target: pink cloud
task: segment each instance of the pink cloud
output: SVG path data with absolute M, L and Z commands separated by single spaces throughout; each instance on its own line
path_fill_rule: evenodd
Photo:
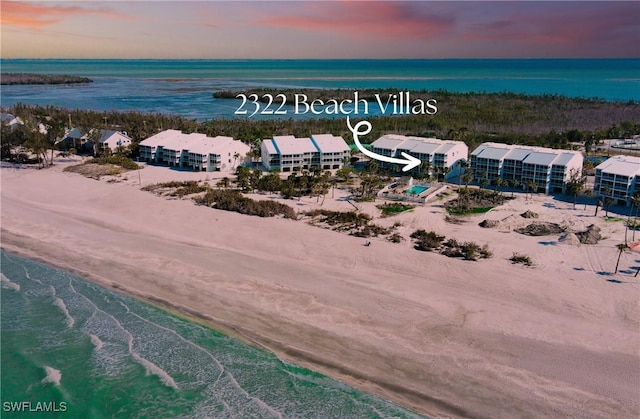
M 269 26 L 315 31 L 341 32 L 357 38 L 371 37 L 386 38 L 393 38 L 411 41 L 416 40 L 426 40 L 450 31 L 454 25 L 455 19 L 450 15 L 438 15 L 425 12 L 419 3 L 375 2 L 334 2 L 326 3 L 322 2 L 310 5 L 305 4 L 305 8 L 298 13 L 287 14 L 262 18 L 257 23 Z
M 516 41 L 524 43 L 546 45 L 583 45 L 601 41 L 609 42 L 622 41 L 634 42 L 633 33 L 637 37 L 637 21 L 640 14 L 638 4 L 628 3 L 617 3 L 609 2 L 605 5 L 601 3 L 588 4 L 567 2 L 554 9 L 550 9 L 543 12 L 517 13 L 492 22 L 470 25 L 461 35 L 462 39 L 484 41 Z
M 78 6 L 61 6 L 9 1 L 2 1 L 1 8 L 2 12 L 0 17 L 2 25 L 26 27 L 36 29 L 58 23 L 71 16 L 79 16 L 98 15 L 106 17 L 131 19 L 131 16 L 105 9 L 89 9 Z

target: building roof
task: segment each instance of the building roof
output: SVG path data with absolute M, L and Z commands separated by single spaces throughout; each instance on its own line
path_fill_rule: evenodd
M 140 142 L 140 146 L 148 146 L 155 147 L 153 146 L 163 145 L 164 142 L 178 135 L 182 135 L 181 131 L 170 129 L 171 130 L 166 130 L 156 134 Z
M 568 165 L 573 159 L 580 158 L 580 160 L 583 160 L 581 153 L 575 152 L 567 152 L 560 154 L 557 159 L 553 162 L 553 165 L 564 166 Z
M 75 139 L 85 139 L 87 138 L 87 134 L 83 134 L 81 130 L 78 128 L 73 128 L 66 133 L 66 138 Z
M 229 152 L 238 150 L 238 148 L 245 148 L 248 152 L 249 146 L 239 141 L 234 140 L 232 137 L 221 136 L 217 136 L 213 138 L 204 136 L 204 138 L 196 138 L 190 145 L 188 151 L 195 154 L 205 155 L 212 154 L 221 155 L 229 150 Z
M 207 136 L 204 134 L 199 134 L 195 133 L 189 134 L 184 134 L 178 131 L 178 134 L 170 136 L 164 140 L 161 144 L 164 150 L 179 151 L 187 150 L 198 141 L 202 141 Z
M 422 154 L 431 155 L 436 153 L 445 154 L 456 146 L 463 145 L 466 149 L 466 145 L 462 142 L 456 141 L 447 141 L 429 137 L 430 138 L 406 136 L 391 134 L 387 134 L 372 143 L 372 147 L 383 149 L 394 150 L 400 149 L 407 150 L 412 154 Z
M 384 135 L 377 140 L 370 144 L 372 147 L 377 148 L 386 149 L 390 149 L 394 150 L 406 140 L 406 137 L 403 137 L 395 135 Z
M 408 149 L 409 149 L 410 153 L 415 154 L 419 154 L 432 155 L 435 151 L 441 147 L 441 145 L 437 143 L 419 142 L 419 143 Z M 401 144 L 403 145 L 399 148 L 405 149 L 405 144 Z
M 555 153 L 535 152 L 531 152 L 523 161 L 523 163 L 544 166 L 551 166 L 552 162 L 559 156 Z
M 478 146 L 471 154 L 479 158 L 485 158 L 495 160 L 501 160 L 506 159 L 511 160 L 522 161 L 528 163 L 541 165 L 560 164 L 565 164 L 572 160 L 576 156 L 581 156 L 581 153 L 574 151 L 533 146 L 517 145 L 512 145 L 501 143 L 486 142 Z
M 532 150 L 518 147 L 516 148 L 512 148 L 504 157 L 505 160 L 510 160 L 521 161 L 525 159 L 527 155 L 531 153 L 531 151 Z
M 600 170 L 605 173 L 619 175 L 629 177 L 640 175 L 640 157 L 624 156 L 615 156 L 608 159 L 596 167 L 596 170 Z
M 350 148 L 343 138 L 338 136 L 334 136 L 331 134 L 315 134 L 311 136 L 311 141 L 319 152 L 324 153 L 330 153 L 349 152 Z
M 268 153 L 273 155 L 279 153 L 275 146 L 273 142 L 273 140 L 269 139 L 265 139 L 267 140 L 263 140 L 262 145 L 266 148 Z
M 277 150 L 283 155 L 297 155 L 307 153 L 313 153 L 317 151 L 316 147 L 315 147 L 310 138 L 296 138 L 293 136 L 277 136 L 279 137 L 274 137 L 272 141 Z
M 461 144 L 465 144 L 461 142 L 443 142 L 443 143 L 436 151 L 436 153 L 441 154 L 445 154 L 449 151 L 455 147 L 459 146 Z
M 126 133 L 118 131 L 110 130 L 101 130 L 101 135 L 98 141 L 100 143 L 111 142 L 112 140 L 119 141 L 126 141 L 131 142 L 131 138 L 126 135 Z
M 510 152 L 509 148 L 489 146 L 485 146 L 481 145 L 472 152 L 472 155 L 474 155 L 478 158 L 483 158 L 493 160 L 502 160 Z

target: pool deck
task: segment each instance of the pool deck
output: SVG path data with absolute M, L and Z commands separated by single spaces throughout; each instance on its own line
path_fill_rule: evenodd
M 401 193 L 396 192 L 387 186 L 380 191 L 377 196 L 380 198 L 404 201 L 425 204 L 434 197 L 445 191 L 447 188 L 447 184 L 435 183 L 428 185 L 413 185 L 409 187 Z M 420 187 L 424 187 L 428 188 L 416 196 L 409 195 L 405 192 L 416 186 Z

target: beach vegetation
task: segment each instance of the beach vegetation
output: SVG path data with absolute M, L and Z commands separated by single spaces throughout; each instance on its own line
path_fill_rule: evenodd
M 205 194 L 194 198 L 194 200 L 197 204 L 206 206 L 221 210 L 237 212 L 241 214 L 263 217 L 269 217 L 280 216 L 290 219 L 297 219 L 297 215 L 294 209 L 284 204 L 278 202 L 267 200 L 254 200 L 244 196 L 238 190 L 212 189 L 208 189 Z
M 51 84 L 53 85 L 58 84 L 68 84 L 89 83 L 94 82 L 90 78 L 68 75 L 56 75 L 25 73 L 2 73 L 0 76 L 0 85 L 28 85 Z
M 576 209 L 577 198 L 579 194 L 581 194 L 585 187 L 587 179 L 586 175 L 582 171 L 571 169 L 569 175 L 569 177 L 566 183 L 566 193 L 573 197 L 573 209 Z
M 92 158 L 80 164 L 66 167 L 63 171 L 81 174 L 87 177 L 95 179 L 99 179 L 103 176 L 113 176 L 121 174 L 131 170 L 135 170 L 140 168 L 137 164 L 127 157 L 121 156 L 112 156 L 108 157 Z
M 482 258 L 489 258 L 494 255 L 486 245 L 481 246 L 474 242 L 469 241 L 465 242 L 461 242 L 454 238 L 450 238 L 445 240 L 445 236 L 442 236 L 432 231 L 428 232 L 422 228 L 412 233 L 410 237 L 414 240 L 414 249 L 422 251 L 436 251 L 445 256 L 455 258 L 459 258 L 471 261 L 476 261 Z
M 387 239 L 389 241 L 393 243 L 401 243 L 403 240 L 404 242 L 404 237 L 400 234 L 398 232 L 394 232 L 394 233 L 388 236 Z
M 503 204 L 514 197 L 507 196 L 491 191 L 480 189 L 470 189 L 466 188 L 458 188 L 458 195 L 455 199 L 448 201 L 444 204 L 446 210 L 449 215 L 457 216 L 477 214 L 485 213 L 495 207 Z
M 129 158 L 123 155 L 113 155 L 106 157 L 102 157 L 94 158 L 88 162 L 93 163 L 100 165 L 110 164 L 121 167 L 128 170 L 136 170 L 140 168 L 136 162 Z
M 179 198 L 198 193 L 205 192 L 211 188 L 207 183 L 200 184 L 198 181 L 170 181 L 172 182 L 167 182 L 149 185 L 142 188 L 142 190 L 152 192 L 158 195 L 167 195 L 173 197 L 181 197 Z
M 476 261 L 481 258 L 490 258 L 493 254 L 489 249 L 487 245 L 480 246 L 474 242 L 460 242 L 453 238 L 449 238 L 442 245 L 440 253 L 448 257 L 461 258 L 465 260 Z
M 418 229 L 410 235 L 410 238 L 414 239 L 414 249 L 422 251 L 431 251 L 439 249 L 443 242 L 445 238 L 445 236 L 438 235 L 438 234 L 432 231 L 428 232 L 423 229 Z
M 402 213 L 408 211 L 413 210 L 416 206 L 401 203 L 399 202 L 395 202 L 391 203 L 387 203 L 380 205 L 375 206 L 382 211 L 382 217 L 386 217 Z
M 529 267 L 533 265 L 532 259 L 529 256 L 515 252 L 514 252 L 509 260 L 514 264 L 522 264 Z
M 305 212 L 304 215 L 311 218 L 309 224 L 330 229 L 334 231 L 346 232 L 350 235 L 358 237 L 376 237 L 380 235 L 386 235 L 391 233 L 395 227 L 387 228 L 371 223 L 372 217 L 367 214 L 354 211 L 334 211 L 323 209 L 318 209 Z

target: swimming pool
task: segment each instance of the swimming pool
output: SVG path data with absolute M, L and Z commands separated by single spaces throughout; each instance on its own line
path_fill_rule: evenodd
M 411 195 L 416 194 L 414 195 L 419 195 L 425 191 L 428 190 L 428 187 L 426 186 L 413 185 L 405 191 L 408 195 Z

